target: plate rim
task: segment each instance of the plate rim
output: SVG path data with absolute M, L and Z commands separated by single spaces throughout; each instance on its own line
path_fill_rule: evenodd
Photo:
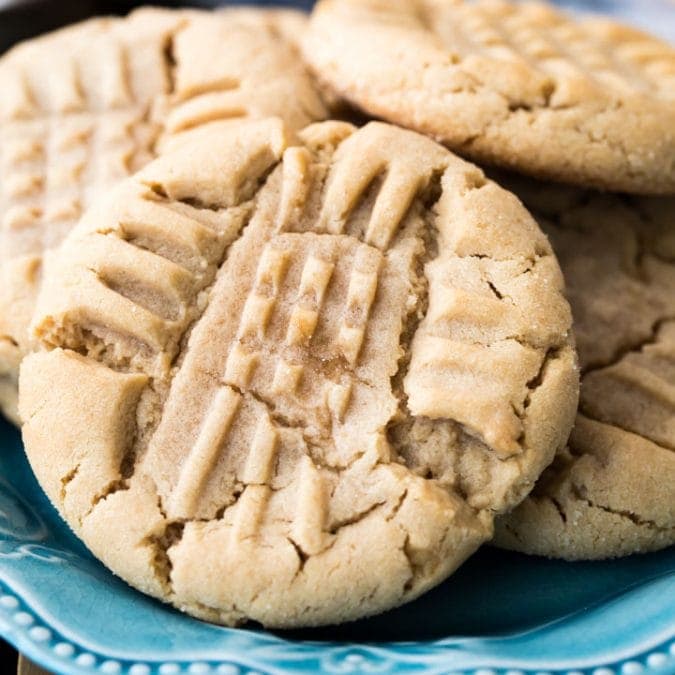
M 230 675 L 255 675 L 290 672 L 282 663 L 269 662 L 265 657 L 246 656 L 236 651 L 223 652 L 222 659 L 207 658 L 203 660 L 162 657 L 158 654 L 136 658 L 131 654 L 124 658 L 86 647 L 76 638 L 67 638 L 43 616 L 0 572 L 0 635 L 30 660 L 53 672 L 80 675 L 99 673 L 111 675 L 176 675 L 180 673 Z M 296 656 L 304 652 L 318 658 L 323 671 L 337 673 L 366 672 L 403 672 L 410 669 L 412 659 L 428 673 L 449 673 L 457 675 L 645 675 L 675 673 L 675 620 L 672 629 L 666 636 L 661 636 L 649 647 L 622 655 L 616 659 L 596 661 L 577 668 L 551 666 L 547 668 L 491 664 L 488 659 L 482 665 L 454 670 L 447 659 L 458 642 L 476 640 L 484 642 L 503 638 L 503 636 L 482 638 L 447 638 L 426 642 L 366 643 L 348 643 L 296 642 L 293 647 Z M 259 636 L 252 639 L 269 644 L 289 643 L 279 636 Z M 570 615 L 518 635 L 547 629 L 574 616 Z M 618 595 L 615 599 L 631 594 L 630 590 Z M 406 648 L 414 647 L 414 653 L 405 653 Z

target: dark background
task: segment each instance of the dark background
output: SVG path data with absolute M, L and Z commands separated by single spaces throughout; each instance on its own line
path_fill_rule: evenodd
M 229 2 L 222 0 L 148 0 L 142 2 L 120 0 L 16 0 L 10 1 L 8 9 L 0 10 L 0 54 L 15 42 L 61 26 L 99 14 L 125 14 L 134 7 L 143 4 L 171 6 L 191 6 L 209 8 L 221 5 L 234 4 L 247 4 L 289 6 L 308 9 L 314 4 L 314 0 L 236 0 Z
M 7 675 L 11 675 L 16 669 L 17 653 L 3 641 L 0 641 L 0 664 L 7 664 L 6 671 Z

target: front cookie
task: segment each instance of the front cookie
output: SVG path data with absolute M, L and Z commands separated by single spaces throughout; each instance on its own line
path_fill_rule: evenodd
M 305 57 L 328 86 L 368 113 L 430 135 L 460 154 L 541 177 L 599 188 L 641 193 L 675 193 L 675 49 L 638 31 L 601 19 L 574 20 L 544 4 L 508 2 L 501 0 L 322 0 L 314 11 L 304 47 Z
M 44 350 L 27 357 L 21 371 L 21 402 L 26 450 L 41 484 L 64 517 L 100 559 L 131 584 L 196 616 L 231 625 L 251 618 L 269 626 L 315 625 L 357 619 L 412 599 L 446 577 L 491 534 L 493 517 L 521 500 L 569 433 L 576 404 L 577 377 L 560 271 L 547 241 L 515 198 L 430 139 L 376 122 L 359 129 L 337 121 L 310 126 L 293 142 L 279 121 L 197 130 L 94 207 L 65 242 L 41 296 L 33 331 Z
M 542 476 L 531 495 L 515 511 L 499 520 L 495 540 L 499 546 L 530 553 L 570 559 L 606 558 L 659 549 L 675 543 L 675 261 L 675 199 L 604 196 L 520 181 L 512 184 L 549 235 L 566 276 L 569 298 L 573 309 L 582 376 L 579 411 L 569 444 Z

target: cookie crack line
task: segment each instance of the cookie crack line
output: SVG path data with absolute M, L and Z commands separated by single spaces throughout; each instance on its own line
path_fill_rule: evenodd
M 81 462 L 78 462 L 66 475 L 61 478 L 61 498 L 63 502 L 66 498 L 68 486 L 76 477 L 79 471 L 81 466 Z
M 567 522 L 567 516 L 563 507 L 560 501 L 556 498 L 549 495 L 547 495 L 542 498 L 549 499 L 557 511 L 560 517 L 564 526 Z
M 522 407 L 520 410 L 513 405 L 514 411 L 518 418 L 524 423 L 527 416 L 527 411 L 531 404 L 532 398 L 535 393 L 544 383 L 547 370 L 551 362 L 557 360 L 560 356 L 562 345 L 557 345 L 548 348 L 543 355 L 539 370 L 535 376 L 526 383 L 526 393 L 522 403 Z M 523 424 L 523 429 L 521 436 L 518 441 L 522 449 L 527 448 L 525 425 Z
M 169 552 L 171 548 L 178 545 L 182 539 L 186 524 L 191 521 L 186 520 L 174 521 L 167 520 L 164 524 L 161 534 L 147 537 L 143 542 L 153 549 L 152 568 L 155 576 L 170 599 L 175 596 L 171 575 L 173 564 Z
M 592 363 L 583 368 L 581 375 L 582 380 L 591 373 L 610 368 L 619 364 L 629 355 L 641 352 L 644 348 L 653 345 L 658 344 L 659 340 L 658 335 L 662 328 L 670 323 L 675 322 L 675 316 L 668 316 L 659 318 L 653 322 L 649 334 L 644 338 L 629 345 L 618 348 L 614 354 L 607 360 L 600 362 Z
M 506 105 L 501 118 L 490 118 L 486 120 L 481 130 L 473 133 L 458 143 L 458 148 L 469 152 L 473 151 L 480 153 L 480 149 L 474 150 L 474 146 L 478 145 L 483 141 L 483 137 L 493 128 L 498 127 L 509 119 L 520 114 L 529 116 L 531 125 L 535 118 L 535 113 L 544 110 L 563 110 L 568 111 L 581 106 L 575 105 L 565 105 L 560 107 L 550 106 L 549 95 L 544 102 L 523 104 L 509 98 L 500 92 L 496 92 L 502 99 Z M 583 136 L 587 144 L 591 146 L 605 146 L 619 153 L 626 160 L 630 160 L 631 154 L 622 138 L 612 138 L 605 134 L 598 136 L 597 131 L 588 127 L 589 122 L 617 109 L 613 105 L 599 110 L 595 110 L 590 118 L 576 124 L 572 127 L 578 134 Z M 626 175 L 632 179 L 637 179 L 643 174 L 628 164 L 625 168 Z M 504 160 L 504 165 L 516 169 L 524 170 L 515 163 Z M 551 93 L 551 97 L 555 90 L 555 85 Z M 476 94 L 472 89 L 468 93 Z M 487 91 L 487 87 L 483 84 L 483 88 Z
M 236 505 L 247 486 L 243 484 L 233 491 L 232 500 L 229 504 L 222 506 L 214 518 L 169 518 L 164 510 L 161 496 L 152 481 L 154 495 L 157 501 L 157 507 L 163 519 L 161 533 L 156 535 L 149 535 L 140 543 L 151 547 L 153 551 L 153 572 L 167 594 L 171 598 L 175 597 L 171 575 L 173 564 L 169 553 L 171 549 L 176 547 L 181 543 L 186 527 L 193 523 L 212 523 L 222 520 L 227 510 Z
M 279 412 L 274 402 L 251 388 L 242 389 L 239 385 L 223 379 L 223 384 L 233 390 L 243 398 L 249 397 L 264 406 L 272 421 L 282 429 L 299 431 L 309 451 L 310 456 L 314 464 L 324 470 L 337 473 L 349 469 L 364 456 L 365 452 L 358 453 L 346 464 L 340 465 L 328 464 L 322 459 L 320 451 L 326 450 L 326 444 L 330 442 L 330 434 L 317 436 L 312 434 L 312 428 L 309 423 L 304 423 L 300 420 L 293 420 Z
M 251 387 L 244 388 L 240 385 L 228 379 L 216 374 L 212 374 L 214 378 L 219 379 L 221 383 L 234 391 L 243 398 L 249 397 L 264 406 L 272 421 L 281 428 L 300 432 L 303 439 L 309 449 L 324 450 L 326 444 L 330 442 L 330 428 L 325 435 L 311 433 L 316 430 L 307 422 L 303 423 L 303 419 L 294 419 L 280 412 L 276 404 L 261 392 Z M 347 462 L 342 464 L 327 464 L 318 452 L 312 454 L 311 460 L 323 470 L 338 473 L 349 469 L 365 456 L 366 451 L 361 451 Z M 373 384 L 357 377 L 354 373 L 350 372 L 356 382 L 365 387 L 372 388 Z M 380 463 L 382 459 L 378 458 L 376 463 Z M 265 485 L 271 489 L 271 485 Z
M 574 499 L 585 504 L 592 509 L 597 509 L 609 514 L 621 517 L 640 527 L 646 527 L 660 532 L 669 533 L 675 532 L 675 527 L 664 527 L 652 520 L 646 519 L 631 511 L 612 508 L 611 506 L 598 503 L 584 496 L 584 487 L 571 482 L 571 492 Z
M 181 543 L 187 525 L 194 523 L 211 523 L 223 519 L 226 511 L 235 506 L 247 485 L 243 485 L 234 495 L 234 501 L 220 509 L 215 518 L 190 518 L 168 519 L 161 508 L 162 497 L 155 491 L 164 520 L 161 534 L 147 536 L 141 544 L 151 546 L 153 550 L 153 572 L 170 598 L 175 597 L 171 574 L 173 565 L 169 551 Z M 385 509 L 389 504 L 385 501 L 379 501 L 341 521 L 334 522 L 327 533 L 334 536 L 330 541 L 319 553 L 323 554 L 337 542 L 336 534 L 341 530 L 355 525 L 376 512 Z M 422 566 L 416 563 L 409 544 L 410 534 L 406 533 L 405 540 L 400 550 L 406 558 L 410 571 L 410 577 L 404 585 L 404 593 L 411 590 Z M 303 572 L 306 563 L 314 554 L 305 550 L 302 545 L 289 533 L 285 538 L 293 548 L 298 558 L 298 567 L 289 583 L 290 587 Z M 396 503 L 390 509 L 384 520 L 388 522 L 395 519 L 409 495 L 409 489 L 403 489 Z M 250 602 L 255 603 L 262 590 L 252 596 Z M 444 539 L 449 531 L 449 526 L 440 540 Z

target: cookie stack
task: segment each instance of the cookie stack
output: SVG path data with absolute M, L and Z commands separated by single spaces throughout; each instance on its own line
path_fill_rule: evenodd
M 675 201 L 675 130 L 675 49 L 641 33 L 600 19 L 575 20 L 544 5 L 488 0 L 321 0 L 309 19 L 293 12 L 234 9 L 213 12 L 141 9 L 124 19 L 95 19 L 19 46 L 0 59 L 1 343 L 2 405 L 16 419 L 16 380 L 25 449 L 40 484 L 64 518 L 98 558 L 130 584 L 199 618 L 231 625 L 253 620 L 275 628 L 351 621 L 408 602 L 444 579 L 485 542 L 537 555 L 590 559 L 654 550 L 675 543 Z

